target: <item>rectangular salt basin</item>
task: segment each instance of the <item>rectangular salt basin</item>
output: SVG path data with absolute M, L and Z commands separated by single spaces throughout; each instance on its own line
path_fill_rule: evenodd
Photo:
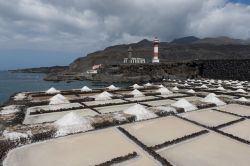
M 194 138 L 174 145 L 170 147 L 164 148 L 156 152 L 166 159 L 174 165 L 183 166 L 249 166 L 250 160 L 250 146 L 237 141 L 230 138 L 212 132 L 212 133 L 205 134 Z
M 65 115 L 71 112 L 73 112 L 81 116 L 94 116 L 98 114 L 94 111 L 90 109 L 78 109 L 76 110 L 65 111 L 59 112 L 48 113 L 33 115 L 27 115 L 24 120 L 23 123 L 24 124 L 34 124 L 48 122 L 53 122 L 61 118 Z
M 164 142 L 173 140 L 184 136 L 187 135 L 203 130 L 204 129 L 200 127 L 186 121 L 180 119 L 173 116 L 167 116 L 169 117 L 159 118 L 155 119 L 141 122 L 134 123 L 122 126 L 130 133 L 130 134 L 134 136 L 142 142 L 148 146 L 152 146 L 164 143 Z
M 46 141 L 25 146 L 15 149 L 9 152 L 4 162 L 4 166 L 81 166 L 96 165 L 105 162 L 114 158 L 127 155 L 129 153 L 135 152 L 139 155 L 138 159 L 134 160 L 130 160 L 127 165 L 158 165 L 158 162 L 156 161 L 133 142 L 131 141 L 124 135 L 114 128 L 105 129 L 81 134 L 74 135 Z M 37 162 L 41 160 L 42 158 L 42 162 Z
M 104 100 L 100 101 L 102 100 L 98 101 L 94 101 L 82 102 L 88 106 L 102 105 L 106 104 L 115 103 L 122 103 L 127 102 L 121 99 L 113 99 L 111 100 Z
M 237 104 L 230 104 L 228 105 L 222 106 L 218 108 L 219 110 L 227 112 L 232 113 L 243 116 L 250 116 L 250 106 L 241 105 Z
M 78 94 L 81 98 L 94 96 L 100 94 L 101 92 L 100 93 L 96 92 L 92 92 L 94 93 L 80 93 Z
M 141 102 L 141 103 L 150 105 L 151 106 L 158 106 L 169 105 L 177 101 L 174 100 L 166 99 L 164 100 L 159 100 L 153 101 Z
M 194 111 L 190 112 L 186 112 L 179 115 L 183 117 L 184 117 L 190 120 L 192 120 L 207 126 L 211 127 L 215 127 L 222 124 L 239 119 L 239 117 L 238 117 L 224 113 L 219 112 L 211 110 L 212 109 L 206 109 L 202 110 Z
M 170 97 L 174 97 L 187 96 L 186 94 L 176 93 L 172 93 L 172 94 L 158 95 L 156 96 L 164 97 L 165 98 Z
M 84 107 L 81 104 L 77 103 L 68 103 L 66 104 L 62 104 L 52 105 L 48 105 L 40 106 L 30 107 L 27 109 L 27 113 L 25 114 L 30 114 L 31 112 L 35 112 L 41 110 L 46 110 L 44 111 L 53 110 L 68 109 L 78 107 Z
M 146 100 L 157 99 L 157 97 L 151 96 L 143 96 L 141 97 L 136 97 L 130 98 L 126 98 L 126 100 L 133 101 L 141 101 Z
M 48 100 L 54 96 L 55 95 L 50 95 L 52 96 L 44 96 L 32 97 L 32 100 L 39 101 L 44 101 Z M 69 100 L 78 98 L 80 98 L 75 95 L 62 95 L 68 99 L 66 100 Z
M 111 112 L 115 112 L 122 111 L 136 104 L 134 103 L 130 104 L 125 104 L 110 106 L 99 107 L 95 107 L 95 109 L 102 113 L 102 114 Z
M 185 97 L 183 98 L 190 102 L 199 100 L 203 99 L 201 97 L 193 96 L 189 97 Z
M 238 123 L 232 124 L 234 125 L 227 126 L 221 129 L 221 130 L 225 132 L 233 135 L 246 140 L 250 141 L 250 120 L 247 119 Z

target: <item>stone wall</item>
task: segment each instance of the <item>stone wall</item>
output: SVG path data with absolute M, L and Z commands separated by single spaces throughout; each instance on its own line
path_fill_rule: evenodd
M 244 60 L 210 60 L 196 61 L 199 66 L 199 68 L 200 76 L 204 78 L 223 79 L 242 80 L 250 80 L 250 59 L 246 59 Z

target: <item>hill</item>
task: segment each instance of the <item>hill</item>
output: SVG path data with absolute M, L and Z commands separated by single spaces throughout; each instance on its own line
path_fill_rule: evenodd
M 176 39 L 169 43 L 165 42 L 161 42 L 159 50 L 161 62 L 180 62 L 197 60 L 205 60 L 228 59 L 250 59 L 250 44 L 249 40 L 232 39 L 227 37 L 209 38 L 200 39 L 192 36 L 188 37 Z M 109 47 L 103 50 L 88 54 L 86 57 L 80 57 L 70 64 L 68 72 L 83 72 L 89 69 L 92 65 L 97 64 L 104 64 L 108 65 L 113 64 L 119 64 L 123 62 L 123 58 L 127 57 L 127 50 L 130 45 L 134 49 L 133 56 L 135 57 L 146 58 L 147 61 L 151 61 L 153 50 L 152 42 L 145 39 L 137 43 L 134 43 L 126 45 L 117 45 Z

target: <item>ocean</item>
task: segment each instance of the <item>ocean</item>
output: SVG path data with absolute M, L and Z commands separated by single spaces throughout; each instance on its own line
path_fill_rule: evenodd
M 73 89 L 79 89 L 83 87 L 83 86 L 87 86 L 91 88 L 98 88 L 110 86 L 108 84 L 95 81 L 84 80 L 82 81 L 73 81 L 69 82 L 65 81 L 56 82 L 46 81 L 43 80 L 45 74 L 35 73 L 12 73 L 8 71 L 0 71 L 0 104 L 2 104 L 9 99 L 10 96 L 18 92 L 31 91 L 44 91 L 50 88 L 51 87 L 62 90 Z M 128 85 L 127 83 L 118 83 L 113 85 L 121 87 L 129 86 Z

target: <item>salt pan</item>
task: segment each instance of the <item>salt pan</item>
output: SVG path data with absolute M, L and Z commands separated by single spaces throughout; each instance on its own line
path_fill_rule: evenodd
M 11 105 L 3 107 L 2 108 L 1 112 L 0 110 L 0 115 L 6 115 L 16 113 L 20 111 L 21 110 L 17 107 L 19 106 L 14 105 Z
M 105 91 L 99 94 L 94 96 L 95 100 L 98 100 L 96 101 L 101 100 L 111 100 L 112 98 L 110 97 L 114 96 L 112 94 Z
M 224 105 L 227 103 L 225 103 L 216 97 L 215 94 L 211 93 L 209 94 L 203 99 L 200 101 L 206 102 L 213 103 L 217 105 L 218 106 Z
M 162 85 L 158 85 L 159 88 L 163 88 L 165 87 L 161 84 Z
M 234 92 L 243 93 L 248 93 L 244 90 L 242 89 L 238 89 Z
M 185 99 L 181 99 L 179 100 L 173 104 L 172 105 L 172 106 L 182 108 L 186 111 L 185 112 L 196 110 L 199 109 L 197 107 L 189 102 Z
M 135 84 L 132 86 L 134 89 L 139 89 L 144 87 L 137 85 L 139 84 Z
M 118 90 L 120 88 L 113 86 L 115 85 L 111 85 L 107 87 L 107 89 L 112 90 Z
M 171 89 L 174 91 L 178 91 L 179 89 L 179 88 L 175 86 L 175 87 Z
M 224 91 L 225 89 L 221 86 L 220 85 L 217 89 L 217 90 Z
M 93 125 L 92 127 L 90 120 L 88 118 L 79 116 L 79 115 L 73 112 L 70 112 L 61 118 L 57 120 L 54 124 L 57 128 L 58 129 L 56 133 L 55 137 L 67 135 L 73 133 L 81 132 L 86 131 L 93 129 Z
M 203 84 L 200 88 L 209 88 L 207 86 Z
M 135 97 L 140 97 L 144 96 L 144 94 L 138 90 L 136 89 L 131 92 L 129 93 L 131 94 Z
M 3 135 L 6 139 L 13 140 L 20 140 L 22 138 L 28 138 L 29 135 L 26 133 L 12 132 L 10 132 L 6 130 L 3 131 Z
M 186 92 L 190 93 L 194 93 L 196 92 L 192 89 L 191 89 Z
M 88 92 L 93 90 L 89 88 L 90 87 L 85 86 L 80 90 L 83 92 Z
M 132 106 L 125 110 L 123 112 L 127 114 L 133 115 L 137 116 L 136 117 L 137 122 L 139 120 L 143 120 L 152 118 L 157 117 L 156 115 L 148 110 L 143 106 L 139 104 L 134 104 L 136 105 Z
M 45 92 L 48 94 L 54 94 L 59 93 L 61 92 L 53 87 L 52 87 Z
M 161 93 L 162 95 L 171 94 L 173 93 L 166 88 L 164 87 L 159 89 L 155 92 Z
M 151 83 L 147 83 L 143 86 L 148 87 L 153 85 Z
M 177 113 L 176 109 L 172 107 L 168 106 L 159 106 L 154 109 L 160 110 L 160 111 L 169 113 L 174 112 L 172 113 Z
M 250 101 L 244 97 L 242 97 L 238 99 L 234 99 L 237 101 L 248 102 Z
M 26 97 L 27 96 L 23 93 L 18 93 L 15 97 L 14 95 L 14 100 L 17 101 L 24 100 Z
M 50 101 L 50 103 L 48 103 L 52 105 L 57 104 L 61 104 L 70 103 L 63 95 L 59 94 L 56 95 L 49 99 Z

